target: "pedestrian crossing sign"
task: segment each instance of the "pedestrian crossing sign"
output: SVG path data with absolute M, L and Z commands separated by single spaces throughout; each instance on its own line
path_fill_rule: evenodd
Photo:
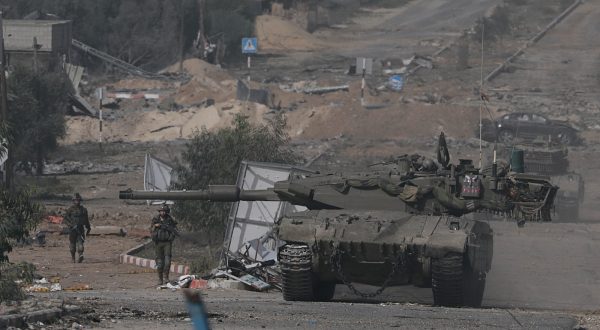
M 257 53 L 257 38 L 242 38 L 242 53 L 247 54 L 253 54 Z

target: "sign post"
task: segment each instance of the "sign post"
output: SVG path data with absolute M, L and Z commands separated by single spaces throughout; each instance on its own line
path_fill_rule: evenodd
M 99 118 L 99 144 L 101 151 L 102 149 L 103 137 L 102 138 L 103 122 L 103 106 L 102 101 L 103 103 L 104 89 L 99 87 L 96 91 L 96 96 L 98 97 L 99 103 L 99 113 L 98 111 Z
M 248 81 L 252 80 L 251 79 L 250 73 L 251 67 L 251 55 L 257 53 L 258 47 L 257 42 L 257 38 L 242 38 L 242 43 L 241 47 L 242 51 L 243 54 L 247 54 L 247 59 L 248 77 Z
M 356 67 L 357 73 L 360 69 L 362 73 L 361 90 L 361 104 L 364 105 L 364 89 L 366 84 L 365 77 L 366 74 L 372 74 L 372 66 L 373 62 L 372 58 L 357 57 L 357 61 L 356 63 Z

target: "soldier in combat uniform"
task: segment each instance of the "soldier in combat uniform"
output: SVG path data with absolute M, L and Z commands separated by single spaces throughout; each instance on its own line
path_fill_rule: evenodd
M 73 263 L 76 263 L 75 252 L 78 251 L 78 258 L 77 260 L 80 264 L 84 258 L 84 244 L 86 235 L 89 235 L 91 229 L 90 222 L 89 222 L 87 209 L 81 205 L 82 199 L 80 193 L 75 193 L 73 199 L 73 205 L 67 209 L 64 220 L 69 229 L 69 233 L 70 251 Z M 83 231 L 85 227 L 87 230 Z
M 169 214 L 170 212 L 168 205 L 164 204 L 158 209 L 159 214 L 152 219 L 151 232 L 151 236 L 155 246 L 156 263 L 158 278 L 158 286 L 169 282 L 169 274 L 171 262 L 172 244 L 177 234 L 177 224 Z

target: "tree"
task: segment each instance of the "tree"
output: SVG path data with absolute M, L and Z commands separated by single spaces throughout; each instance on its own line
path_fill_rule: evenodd
M 8 263 L 9 259 L 7 254 L 12 251 L 13 245 L 19 241 L 23 241 L 36 226 L 40 222 L 43 208 L 40 204 L 32 201 L 29 192 L 25 191 L 16 191 L 12 192 L 4 189 L 0 189 L 0 302 L 7 300 L 15 300 L 22 299 L 24 296 L 15 280 L 23 280 L 27 278 L 31 279 L 31 276 L 26 274 L 31 274 L 33 270 L 33 266 L 24 264 L 14 265 Z
M 0 188 L 0 263 L 7 262 L 8 258 L 7 254 L 12 251 L 12 246 L 16 241 L 20 241 L 29 236 L 30 231 L 34 229 L 41 220 L 43 208 L 39 203 L 33 202 L 30 198 L 30 193 L 27 191 L 19 191 L 11 192 Z
M 68 98 L 72 88 L 63 72 L 52 73 L 48 72 L 34 74 L 32 70 L 25 67 L 16 67 L 9 77 L 7 82 L 9 91 L 14 97 L 9 103 L 9 127 L 12 140 L 10 147 L 13 163 L 18 165 L 22 169 L 30 171 L 33 163 L 39 176 L 43 173 L 43 163 L 46 156 L 58 147 L 58 139 L 63 137 L 65 133 L 65 115 L 69 102 Z
M 255 161 L 289 163 L 296 164 L 301 159 L 287 147 L 289 137 L 285 131 L 286 121 L 281 115 L 264 125 L 252 125 L 246 116 L 238 115 L 234 118 L 232 127 L 223 129 L 213 133 L 204 130 L 197 132 L 191 141 L 187 143 L 181 161 L 177 160 L 175 168 L 175 174 L 177 181 L 174 185 L 174 189 L 206 189 L 209 184 L 235 184 L 238 170 L 242 160 Z M 186 201 L 177 203 L 173 209 L 173 214 L 178 221 L 191 230 L 207 232 L 212 244 L 222 241 L 214 241 L 214 237 L 223 238 L 226 227 L 227 214 L 231 205 L 230 203 L 217 203 L 198 201 Z
M 130 0 L 108 1 L 86 0 L 0 0 L 0 4 L 4 9 L 5 18 L 20 19 L 34 11 L 39 11 L 44 14 L 52 14 L 63 19 L 71 20 L 74 38 L 130 63 L 152 70 L 162 68 L 177 61 L 179 56 L 181 28 L 181 15 L 183 11 L 183 47 L 188 50 L 196 38 L 199 27 L 199 3 L 195 0 Z M 240 55 L 241 37 L 251 36 L 253 32 L 253 23 L 256 16 L 261 14 L 260 3 L 253 1 L 225 0 L 205 0 L 206 16 L 203 21 L 203 27 L 207 37 L 222 35 L 229 55 Z

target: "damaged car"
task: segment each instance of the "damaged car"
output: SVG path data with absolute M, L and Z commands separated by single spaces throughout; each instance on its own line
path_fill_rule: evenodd
M 482 122 L 482 139 L 492 142 L 498 141 L 506 144 L 510 144 L 525 140 L 531 141 L 538 139 L 548 140 L 554 142 L 559 142 L 565 145 L 577 145 L 582 143 L 582 139 L 579 136 L 579 130 L 565 121 L 553 120 L 539 114 L 523 112 L 517 112 L 504 115 L 493 121 L 485 119 Z

